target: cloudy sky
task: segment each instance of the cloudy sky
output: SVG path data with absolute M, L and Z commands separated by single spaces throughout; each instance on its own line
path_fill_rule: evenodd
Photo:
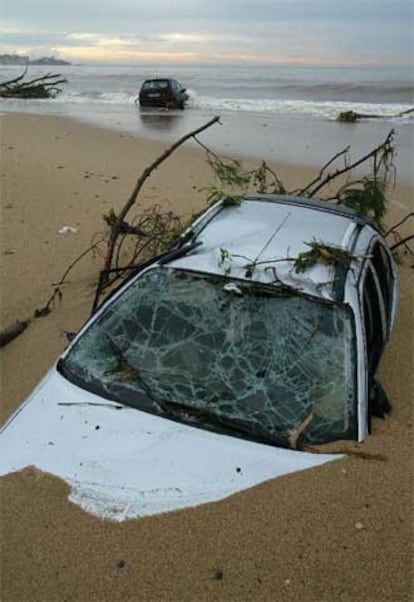
M 178 63 L 182 64 L 241 63 L 275 64 L 280 63 L 311 64 L 365 64 L 413 65 L 413 0 L 66 0 L 1 0 L 0 53 L 26 54 L 33 58 L 46 55 L 53 55 L 75 62 L 89 62 L 147 64 Z

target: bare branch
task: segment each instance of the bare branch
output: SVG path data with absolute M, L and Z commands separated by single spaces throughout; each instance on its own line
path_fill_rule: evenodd
M 310 186 L 306 187 L 307 195 L 312 197 L 334 179 L 356 168 L 371 158 L 376 158 L 379 153 L 382 152 L 387 156 L 392 150 L 392 144 L 395 131 L 392 129 L 385 140 L 373 150 L 368 153 L 356 161 L 347 165 L 343 169 L 338 169 L 334 172 L 328 175 L 323 179 L 319 183 L 313 190 L 310 190 Z M 377 170 L 382 165 L 383 161 L 381 161 L 376 166 Z M 345 152 L 343 151 L 337 155 L 339 156 Z M 320 181 L 317 177 L 316 182 Z M 331 160 L 328 164 L 332 164 Z
M 390 250 L 394 252 L 396 249 L 410 241 L 414 239 L 414 234 L 412 234 L 402 239 L 389 248 L 391 249 Z
M 28 67 L 27 64 L 22 74 L 10 80 L 0 83 L 0 86 L 4 86 L 7 87 L 22 80 L 27 72 Z
M 157 167 L 163 162 L 179 147 L 190 138 L 193 138 L 200 133 L 219 121 L 219 116 L 216 116 L 207 123 L 185 135 L 168 148 L 149 166 L 144 170 L 137 182 L 128 200 L 117 216 L 117 220 L 111 230 L 110 237 L 108 243 L 107 254 L 104 269 L 108 270 L 111 266 L 116 243 L 121 225 L 129 211 L 135 203 L 141 189 L 143 185 Z
M 384 235 L 386 237 L 393 232 L 397 230 L 397 228 L 398 228 L 410 218 L 414 216 L 414 212 L 410 212 L 399 222 L 390 228 Z
M 350 148 L 349 146 L 344 149 L 340 151 L 329 160 L 322 168 L 319 173 L 317 177 L 312 181 L 304 188 L 298 191 L 299 196 L 306 195 L 307 191 L 314 185 L 321 180 L 322 177 L 327 168 L 340 157 L 348 154 Z
M 62 294 L 60 286 L 64 284 L 67 277 L 71 271 L 79 261 L 83 258 L 88 254 L 97 248 L 105 239 L 105 237 L 103 237 L 96 242 L 91 245 L 76 258 L 67 268 L 61 277 L 59 281 L 53 284 L 54 290 L 46 305 L 41 308 L 36 309 L 35 313 L 35 317 L 39 317 L 44 316 L 50 313 L 51 307 L 54 303 L 56 297 L 61 298 Z

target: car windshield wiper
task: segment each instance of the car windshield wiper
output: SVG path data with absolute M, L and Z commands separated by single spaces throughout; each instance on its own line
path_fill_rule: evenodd
M 288 440 L 281 435 L 271 434 L 259 425 L 246 420 L 219 415 L 209 409 L 190 406 L 173 401 L 161 400 L 152 400 L 162 408 L 163 414 L 175 419 L 182 420 L 186 413 L 200 420 L 200 424 L 207 424 L 211 426 L 218 426 L 230 433 L 244 436 L 257 442 L 265 443 L 284 448 L 289 448 Z M 191 421 L 192 426 L 195 423 Z
M 158 415 L 196 426 L 207 425 L 211 427 L 218 427 L 229 433 L 247 438 L 259 442 L 285 448 L 289 447 L 288 438 L 282 435 L 269 433 L 257 423 L 239 418 L 220 415 L 207 408 L 196 407 L 170 400 L 160 399 L 153 395 L 151 387 L 143 377 L 141 371 L 130 364 L 120 347 L 108 333 L 103 333 L 118 363 L 113 373 L 114 379 L 110 386 L 100 381 L 99 384 L 101 389 L 109 399 L 109 393 L 115 394 L 117 402 L 144 410 L 142 403 L 149 402 Z M 131 378 L 142 391 L 134 391 L 134 397 L 138 395 L 138 403 L 133 403 L 131 399 L 127 400 L 117 395 L 116 387 Z M 67 365 L 65 361 L 60 360 L 58 367 L 62 374 L 72 380 L 78 378 Z M 94 387 L 88 387 L 83 383 L 84 388 L 90 389 L 94 392 Z
M 155 412 L 160 416 L 195 426 L 204 426 L 217 427 L 229 434 L 236 435 L 258 442 L 284 448 L 289 448 L 288 439 L 280 435 L 271 434 L 257 424 L 245 420 L 218 415 L 212 411 L 205 408 L 193 407 L 173 401 L 157 399 L 152 393 L 150 386 L 141 377 L 137 380 L 142 391 L 134 391 L 134 402 L 132 398 L 128 400 L 118 395 L 116 389 L 111 388 L 111 395 L 106 389 L 101 382 L 91 386 L 81 380 L 82 387 L 96 394 L 96 387 L 101 386 L 100 394 L 112 401 L 146 411 Z M 58 369 L 65 377 L 79 385 L 79 378 L 61 359 L 58 364 Z

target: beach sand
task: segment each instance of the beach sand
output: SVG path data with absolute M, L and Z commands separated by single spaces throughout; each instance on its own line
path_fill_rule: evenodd
M 401 297 L 397 321 L 381 367 L 381 379 L 393 402 L 393 412 L 387 420 L 373 420 L 373 433 L 362 444 L 353 446 L 383 459 L 366 459 L 350 456 L 315 469 L 279 478 L 215 503 L 168 514 L 118 523 L 100 520 L 67 501 L 68 487 L 62 481 L 31 468 L 1 478 L 1 599 L 8 602 L 164 600 L 171 601 L 238 600 L 330 602 L 334 601 L 407 601 L 413 599 L 413 362 L 413 301 L 412 268 L 401 267 Z M 9 114 L 1 117 L 1 326 L 32 316 L 35 309 L 45 304 L 65 270 L 103 228 L 102 214 L 122 207 L 143 169 L 162 152 L 166 144 L 88 126 L 64 118 Z M 67 343 L 63 331 L 76 331 L 89 315 L 102 257 L 89 256 L 75 268 L 63 290 L 63 298 L 48 316 L 33 320 L 25 332 L 1 350 L 1 421 L 5 421 L 49 368 Z M 205 193 L 198 191 L 212 180 L 203 152 L 193 148 L 182 148 L 169 158 L 146 184 L 140 201 L 143 208 L 158 202 L 185 214 L 202 207 Z M 392 190 L 389 223 L 395 223 L 413 207 L 412 189 L 397 186 Z M 315 168 L 277 166 L 282 179 L 293 189 L 315 177 Z M 65 225 L 77 229 L 77 233 L 58 234 Z

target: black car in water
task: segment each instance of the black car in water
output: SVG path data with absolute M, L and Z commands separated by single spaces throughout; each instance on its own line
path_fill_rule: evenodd
M 185 88 L 180 83 L 173 79 L 161 78 L 163 79 L 153 79 L 147 80 L 142 84 L 139 95 L 139 100 L 140 106 L 150 106 L 185 109 L 184 108 L 185 103 L 189 98 Z

